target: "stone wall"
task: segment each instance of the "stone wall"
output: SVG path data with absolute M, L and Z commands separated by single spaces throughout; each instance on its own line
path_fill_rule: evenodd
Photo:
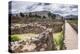
M 44 23 L 43 22 L 42 23 L 41 22 L 39 23 L 37 22 L 36 23 L 34 22 L 34 23 L 28 23 L 28 24 L 12 24 L 10 28 L 11 29 L 11 34 L 37 33 L 38 35 L 40 33 L 47 29 L 47 28 L 52 28 L 52 32 L 60 32 L 62 30 L 62 25 L 63 25 L 62 23 L 60 24 L 58 23 L 57 22 L 55 23 L 55 22 L 50 22 L 51 23 L 47 22 L 47 23 L 44 22 Z M 56 23 L 57 23 L 57 24 Z
M 53 35 L 52 30 L 51 28 L 47 28 L 46 30 L 41 33 L 40 33 L 38 37 L 32 38 L 29 40 L 22 40 L 14 42 L 11 42 L 10 46 L 10 50 L 15 53 L 16 52 L 26 52 L 39 51 L 45 51 L 54 49 L 53 39 Z

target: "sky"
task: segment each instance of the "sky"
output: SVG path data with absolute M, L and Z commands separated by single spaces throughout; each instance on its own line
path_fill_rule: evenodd
M 22 13 L 29 12 L 42 11 L 50 11 L 51 13 L 58 14 L 62 16 L 73 15 L 78 15 L 78 6 L 77 5 L 65 4 L 61 4 L 47 3 L 43 3 L 33 2 L 19 1 L 12 1 L 11 6 L 12 10 L 11 8 L 11 13 L 17 13 L 24 12 Z

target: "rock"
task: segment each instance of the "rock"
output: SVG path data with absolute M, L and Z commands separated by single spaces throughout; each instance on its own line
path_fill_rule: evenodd
M 52 50 L 54 46 L 53 46 L 53 33 L 52 33 L 52 29 L 51 28 L 46 28 L 46 27 L 36 24 L 37 27 L 33 26 L 33 24 L 31 23 L 27 25 L 27 27 L 25 29 L 27 28 L 27 30 L 24 30 L 28 32 L 32 32 L 33 31 L 37 32 L 39 30 L 39 35 L 36 36 L 34 37 L 30 37 L 30 36 L 26 38 L 26 40 L 21 40 L 16 42 L 11 42 L 11 49 L 13 52 L 25 52 L 25 51 L 45 51 L 45 50 Z M 31 31 L 29 31 L 30 29 L 29 28 L 32 28 Z M 20 30 L 20 32 L 24 32 Z M 32 27 L 33 27 L 33 28 Z M 36 29 L 36 30 L 35 29 Z M 42 29 L 42 30 L 41 29 Z M 44 29 L 44 30 L 43 29 Z
M 21 50 L 22 51 L 26 50 L 29 51 L 33 51 L 36 47 L 36 45 L 32 43 L 33 44 L 27 45 L 29 44 L 25 45 L 24 46 Z
M 45 51 L 45 48 L 41 48 L 40 51 Z

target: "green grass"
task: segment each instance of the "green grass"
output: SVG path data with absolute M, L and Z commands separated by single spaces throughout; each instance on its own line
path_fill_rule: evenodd
M 11 35 L 11 41 L 14 41 L 12 42 L 17 41 L 21 40 L 22 39 L 18 36 L 20 35 Z
M 68 20 L 68 23 L 74 28 L 77 33 L 78 31 L 78 20 Z
M 17 34 L 11 35 L 11 41 L 17 41 L 22 40 L 26 40 L 30 37 L 34 37 L 38 35 L 34 33 L 28 33 L 26 34 Z
M 63 44 L 64 46 L 63 39 L 63 32 L 57 32 L 59 33 L 55 33 L 53 40 L 57 50 L 59 50 L 63 49 Z
M 69 24 L 70 23 L 78 24 L 78 20 L 68 20 Z

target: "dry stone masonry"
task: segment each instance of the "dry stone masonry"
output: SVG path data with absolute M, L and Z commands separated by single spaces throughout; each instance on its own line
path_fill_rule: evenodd
M 16 32 L 17 31 L 19 32 L 19 35 L 20 33 L 24 33 L 23 30 L 21 30 L 21 28 L 25 28 L 25 33 L 27 33 L 27 32 L 32 32 L 33 31 L 33 32 L 36 32 L 37 34 L 40 34 L 38 36 L 32 37 L 30 39 L 26 39 L 26 40 L 20 40 L 20 41 L 10 42 L 11 44 L 10 44 L 10 49 L 12 52 L 32 52 L 32 51 L 47 51 L 47 50 L 51 50 L 54 49 L 54 44 L 53 44 L 53 32 L 52 32 L 52 28 L 48 28 L 44 26 L 41 26 L 41 24 L 37 24 L 36 22 L 35 24 L 23 24 L 22 26 L 21 24 L 13 24 L 13 26 L 11 27 L 12 28 L 12 34 L 18 33 Z M 26 31 L 28 31 L 26 32 Z M 30 28 L 30 29 L 29 29 Z M 32 30 L 31 29 L 32 29 Z M 19 31 L 18 30 L 19 30 Z M 30 30 L 31 30 L 31 31 Z

